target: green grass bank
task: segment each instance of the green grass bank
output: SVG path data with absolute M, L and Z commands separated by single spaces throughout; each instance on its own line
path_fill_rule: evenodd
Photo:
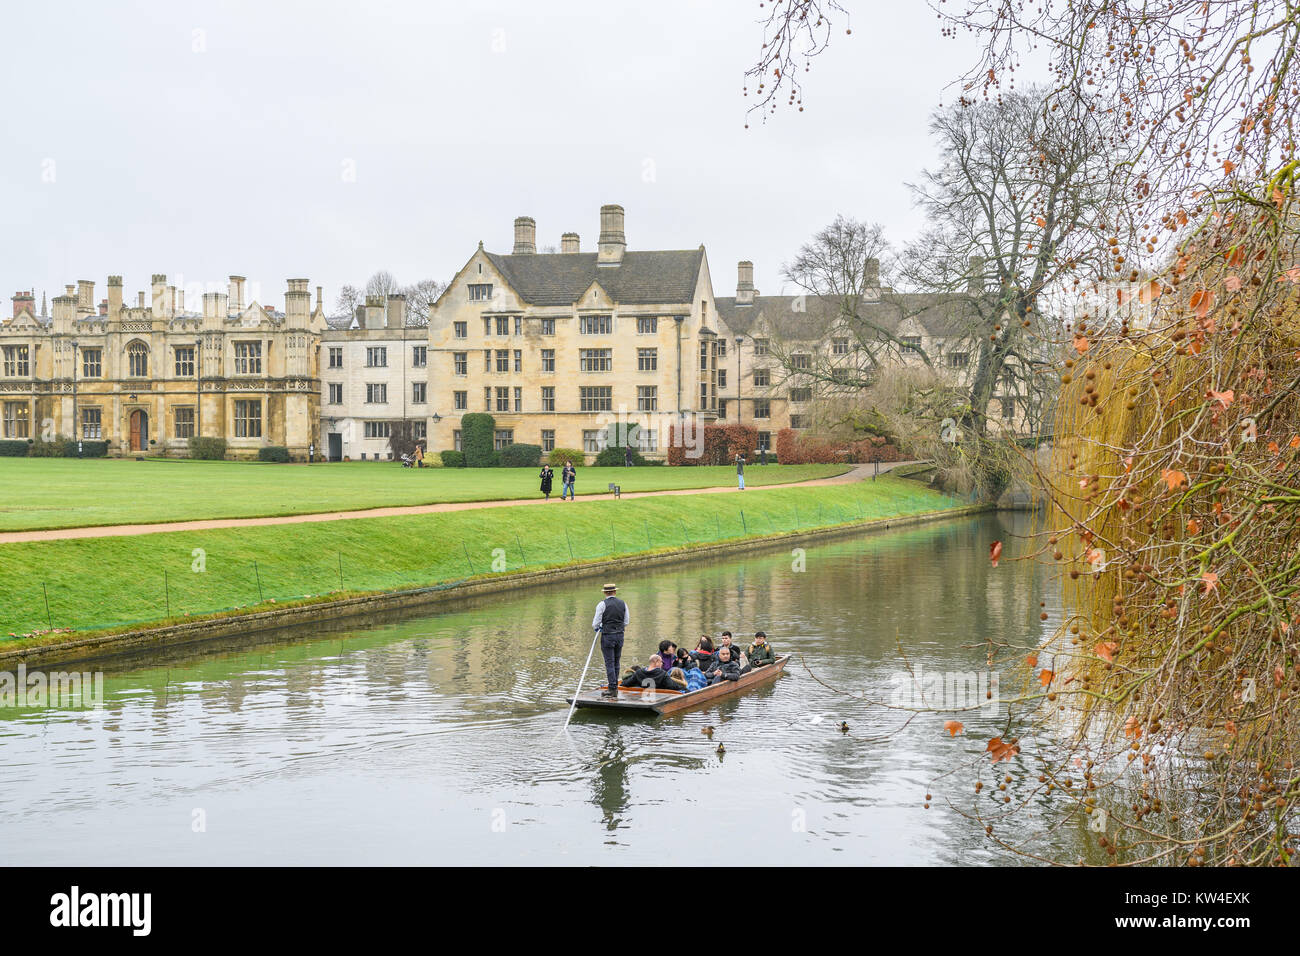
M 950 509 L 963 504 L 905 479 L 883 476 L 878 480 L 830 486 L 757 490 L 735 495 L 704 495 L 531 505 L 384 518 L 0 545 L 0 642 L 60 640 L 60 635 L 24 636 L 53 627 L 82 631 L 124 628 L 353 594 L 399 590 L 691 546 Z
M 182 460 L 0 458 L 0 532 L 224 518 L 262 517 L 438 503 L 540 497 L 537 469 L 403 469 L 398 462 L 361 462 L 306 465 Z M 675 490 L 732 485 L 735 481 L 734 469 L 729 467 L 579 468 L 578 495 L 605 494 L 611 481 L 627 492 Z M 751 465 L 745 471 L 750 488 L 842 475 L 851 465 Z M 561 487 L 557 468 L 553 494 L 558 497 Z

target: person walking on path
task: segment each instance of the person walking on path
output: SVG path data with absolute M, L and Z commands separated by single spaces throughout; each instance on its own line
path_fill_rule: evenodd
M 735 460 L 738 479 L 738 484 L 739 490 L 745 490 L 744 473 L 745 458 L 738 453 Z
M 552 491 L 553 477 L 553 472 L 549 464 L 544 464 L 541 469 L 540 476 L 541 481 L 540 488 L 547 501 Z
M 624 642 L 624 636 L 629 620 L 628 606 L 616 596 L 616 584 L 610 583 L 603 586 L 603 600 L 596 606 L 592 629 L 598 634 L 607 674 L 607 685 L 602 697 L 618 698 L 621 653 Z
M 576 470 L 571 461 L 572 460 L 566 459 L 562 471 L 562 500 L 569 496 L 576 500 L 576 492 L 574 489 L 574 483 L 576 479 Z
M 625 467 L 632 467 L 633 463 L 631 445 L 627 445 L 625 448 Z

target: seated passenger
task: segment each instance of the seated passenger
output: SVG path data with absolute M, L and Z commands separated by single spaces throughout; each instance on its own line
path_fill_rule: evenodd
M 681 690 L 684 692 L 690 690 L 685 674 L 681 668 L 677 667 L 673 667 L 669 673 L 670 681 L 670 688 Z
M 695 691 L 706 687 L 708 683 L 708 677 L 704 671 L 699 666 L 693 666 L 692 669 L 685 671 L 685 675 L 688 691 Z
M 620 682 L 621 686 L 630 688 L 639 687 L 648 688 L 652 687 L 664 689 L 685 690 L 685 684 L 674 679 L 663 668 L 663 659 L 657 654 L 650 657 L 646 668 L 636 667 Z
M 725 680 L 734 681 L 739 679 L 741 675 L 741 667 L 739 663 L 731 659 L 731 651 L 729 647 L 724 646 L 718 649 L 718 662 L 707 670 L 710 685 L 716 684 Z
M 699 667 L 707 670 L 710 664 L 716 664 L 716 652 L 711 638 L 707 635 L 703 635 L 700 639 L 695 650 L 689 654 Z
M 697 668 L 698 665 L 692 657 L 690 651 L 683 647 L 677 648 L 677 654 L 674 665 L 684 671 L 689 671 Z
M 775 663 L 775 655 L 762 630 L 755 633 L 754 641 L 747 649 L 748 666 L 742 668 L 742 672 L 747 672 L 752 669 Z
M 675 642 L 671 640 L 662 640 L 659 644 L 658 652 L 663 662 L 663 666 L 668 669 L 675 665 L 677 654 L 677 646 Z

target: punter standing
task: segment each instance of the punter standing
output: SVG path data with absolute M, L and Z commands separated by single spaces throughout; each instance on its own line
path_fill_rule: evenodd
M 627 605 L 616 594 L 616 584 L 606 584 L 603 589 L 604 599 L 597 605 L 592 627 L 598 633 L 607 675 L 607 687 L 602 697 L 618 698 L 620 658 L 629 617 Z

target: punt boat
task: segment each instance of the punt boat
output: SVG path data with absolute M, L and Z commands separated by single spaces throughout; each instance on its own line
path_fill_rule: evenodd
M 790 654 L 777 655 L 773 664 L 751 670 L 735 681 L 728 681 L 687 692 L 667 689 L 647 688 L 619 688 L 618 698 L 605 698 L 600 695 L 607 685 L 602 685 L 596 689 L 578 693 L 576 700 L 571 696 L 565 701 L 581 708 L 659 715 L 673 713 L 727 697 L 747 692 L 757 686 L 770 683 L 783 673 Z

